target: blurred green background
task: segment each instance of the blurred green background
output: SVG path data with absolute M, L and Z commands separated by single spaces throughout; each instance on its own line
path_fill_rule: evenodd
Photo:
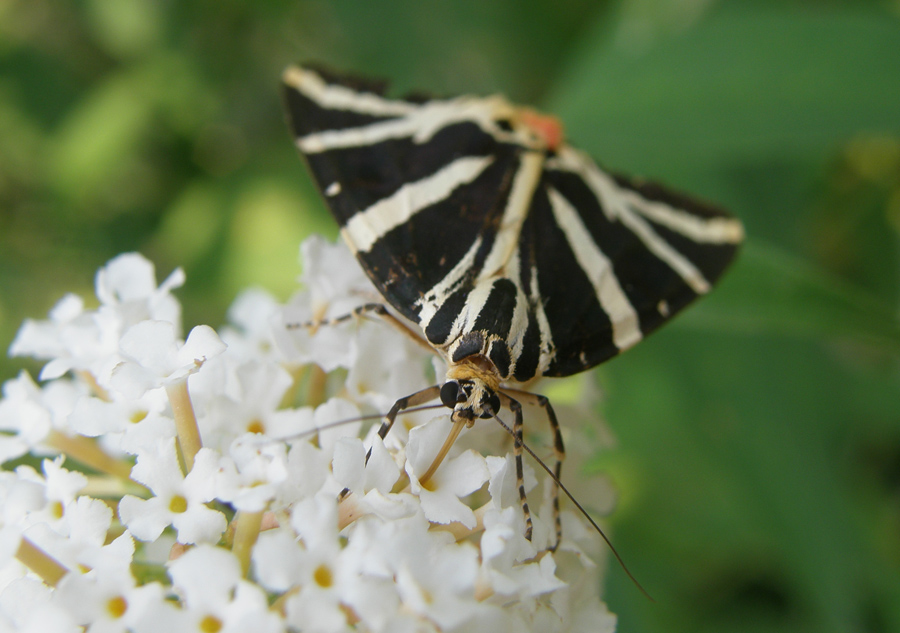
M 617 548 L 657 602 L 648 601 L 613 567 L 605 593 L 623 631 L 900 631 L 900 331 L 897 320 L 900 267 L 900 1 L 583 0 L 325 1 L 3 0 L 0 4 L 0 341 L 8 346 L 24 316 L 41 317 L 68 290 L 90 298 L 95 269 L 119 252 L 138 249 L 156 262 L 160 278 L 179 265 L 186 267 L 185 324 L 220 324 L 237 290 L 259 284 L 286 298 L 295 285 L 297 244 L 309 233 L 337 234 L 288 138 L 280 105 L 279 74 L 289 62 L 316 59 L 339 69 L 392 78 L 398 91 L 417 88 L 441 94 L 500 92 L 561 115 L 574 142 L 614 168 L 653 177 L 723 204 L 745 220 L 747 246 L 719 289 L 652 339 L 595 372 L 604 394 L 603 413 L 618 439 L 618 449 L 599 456 L 594 466 L 613 477 L 621 498 L 610 523 Z M 18 359 L 2 359 L 0 379 L 37 366 Z

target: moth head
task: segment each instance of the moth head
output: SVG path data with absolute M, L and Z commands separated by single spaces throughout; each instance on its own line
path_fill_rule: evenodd
M 454 418 L 460 417 L 468 421 L 470 427 L 476 418 L 489 418 L 498 413 L 500 408 L 500 399 L 497 393 L 479 378 L 465 378 L 461 379 L 451 379 L 444 383 L 440 391 L 440 399 L 445 406 L 452 409 Z

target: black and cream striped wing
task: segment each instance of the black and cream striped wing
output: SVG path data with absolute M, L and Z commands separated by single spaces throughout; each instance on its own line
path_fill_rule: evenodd
M 400 313 L 421 325 L 429 341 L 450 356 L 477 351 L 493 359 L 503 378 L 525 381 L 537 375 L 564 376 L 584 370 L 633 345 L 713 284 L 733 257 L 742 235 L 740 224 L 726 214 L 653 185 L 610 176 L 585 155 L 565 145 L 549 151 L 543 139 L 516 119 L 519 110 L 498 97 L 433 100 L 391 99 L 383 97 L 383 86 L 303 68 L 290 68 L 285 74 L 285 97 L 292 129 L 347 243 L 384 296 Z
M 593 366 L 636 344 L 700 295 L 707 293 L 734 257 L 744 234 L 741 224 L 725 212 L 649 182 L 611 175 L 598 168 L 589 156 L 566 146 L 546 162 L 542 185 L 535 197 L 520 240 L 521 260 L 529 259 L 544 300 L 544 311 L 553 336 L 555 354 L 543 375 L 566 376 Z
M 384 86 L 306 68 L 292 67 L 285 74 L 285 99 L 290 123 L 298 144 L 338 224 L 345 240 L 389 303 L 406 317 L 418 323 L 418 300 L 445 277 L 448 271 L 465 256 L 480 235 L 489 238 L 496 230 L 521 148 L 516 144 L 498 142 L 494 134 L 502 131 L 496 124 L 492 100 L 465 98 L 419 102 L 382 97 Z

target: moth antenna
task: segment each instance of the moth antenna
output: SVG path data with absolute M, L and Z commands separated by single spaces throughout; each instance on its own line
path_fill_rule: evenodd
M 377 414 L 368 414 L 331 422 L 325 424 L 296 434 L 272 439 L 281 441 L 285 440 L 302 439 L 320 432 L 355 422 L 369 420 L 377 420 L 385 418 L 386 414 L 375 413 Z M 415 407 L 402 411 L 401 415 L 427 410 L 444 408 L 444 404 L 434 404 Z
M 537 455 L 527 444 L 518 441 L 512 429 L 498 417 L 496 413 L 491 411 L 492 418 L 497 421 L 504 430 L 512 436 L 514 441 L 522 447 L 554 481 L 580 512 L 588 521 L 605 542 L 621 567 L 628 577 L 644 596 L 652 602 L 656 602 L 653 598 L 635 577 L 629 569 L 609 538 L 585 509 L 575 498 L 555 474 Z

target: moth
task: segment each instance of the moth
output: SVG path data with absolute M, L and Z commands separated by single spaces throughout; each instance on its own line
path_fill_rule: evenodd
M 509 408 L 514 417 L 515 459 L 527 539 L 532 537 L 532 522 L 523 485 L 522 401 L 542 407 L 554 431 L 555 475 L 558 486 L 564 449 L 556 416 L 547 398 L 514 388 L 540 376 L 561 377 L 584 371 L 635 345 L 699 296 L 707 293 L 735 256 L 744 234 L 741 223 L 723 210 L 648 181 L 610 173 L 565 141 L 558 120 L 512 104 L 502 97 L 396 98 L 386 96 L 386 84 L 334 73 L 312 66 L 293 66 L 283 73 L 284 102 L 293 136 L 347 244 L 389 305 L 421 328 L 425 340 L 448 364 L 445 382 L 398 400 L 378 431 L 384 438 L 400 411 L 437 399 L 452 410 L 453 430 L 427 478 L 462 428 Z M 554 505 L 557 546 L 561 535 L 557 492 Z M 387 312 L 383 306 L 365 306 L 360 309 Z

